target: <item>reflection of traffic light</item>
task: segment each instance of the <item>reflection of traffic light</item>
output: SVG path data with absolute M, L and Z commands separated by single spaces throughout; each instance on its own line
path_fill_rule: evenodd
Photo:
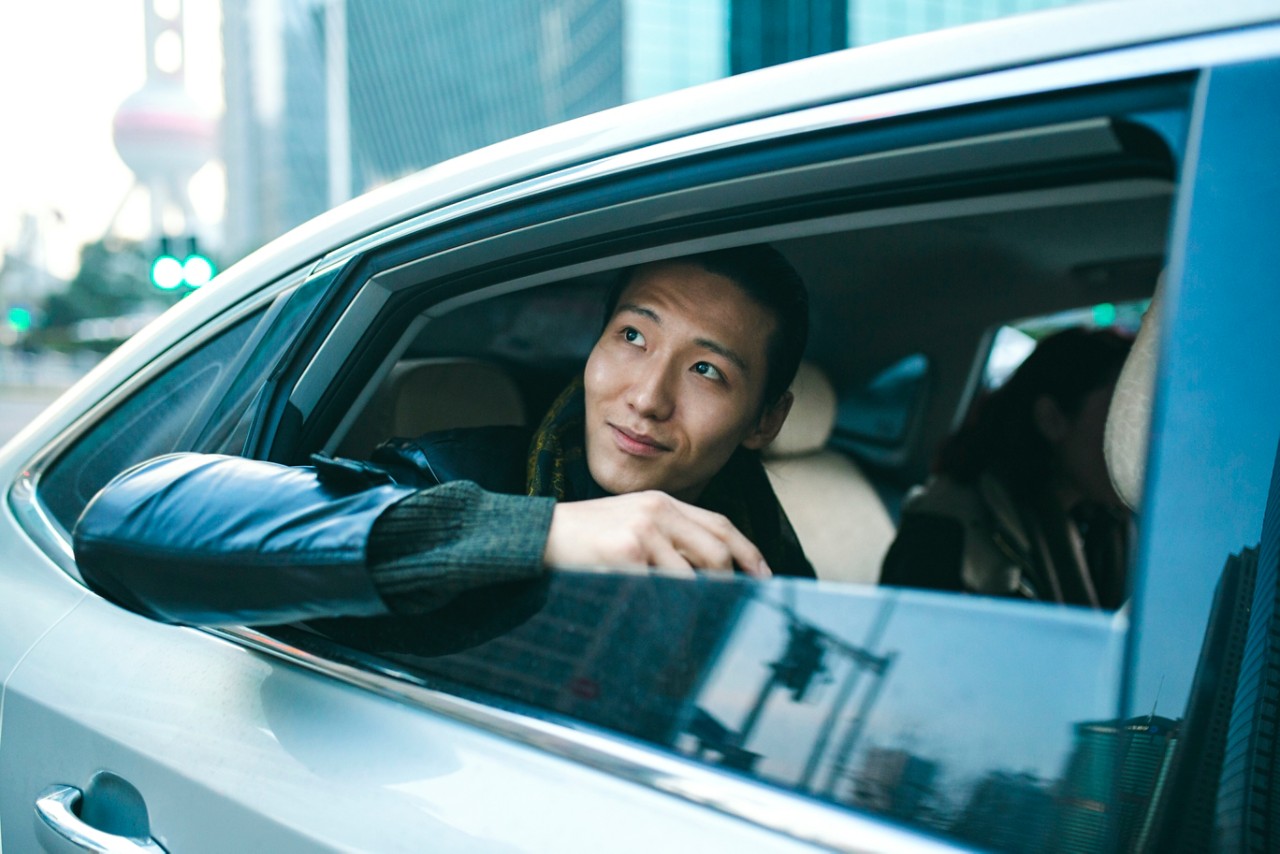
M 162 290 L 170 291 L 184 285 L 191 288 L 198 288 L 208 283 L 214 275 L 216 270 L 211 260 L 200 252 L 194 236 L 183 239 L 166 237 L 160 239 L 159 252 L 152 262 L 150 268 L 150 278 L 153 285 Z M 185 251 L 180 252 L 175 251 L 175 243 L 183 243 Z
M 19 333 L 25 333 L 29 331 L 32 325 L 32 317 L 30 311 L 24 307 L 20 306 L 11 306 L 7 313 L 7 322 L 11 329 Z
M 814 678 L 825 671 L 824 661 L 825 649 L 822 638 L 822 632 L 814 627 L 793 622 L 789 627 L 789 637 L 787 646 L 782 659 L 772 664 L 777 678 L 785 687 L 791 690 L 792 699 L 802 701 Z

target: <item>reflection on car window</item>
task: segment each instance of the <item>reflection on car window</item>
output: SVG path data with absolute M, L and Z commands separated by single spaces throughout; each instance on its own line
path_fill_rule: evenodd
M 1087 728 L 1114 717 L 1125 622 L 1111 615 L 972 597 L 960 599 L 915 591 L 821 586 L 783 579 L 763 585 L 741 578 L 684 580 L 648 576 L 556 573 L 546 582 L 479 591 L 425 617 L 321 622 L 272 630 L 291 644 L 314 647 L 317 630 L 342 645 L 322 653 L 349 660 L 353 649 L 369 651 L 390 668 L 454 693 L 548 719 L 586 722 L 717 767 L 844 806 L 879 813 L 937 832 L 1000 848 L 1012 833 L 1031 851 L 1052 827 L 1084 816 L 1088 808 L 1053 797 L 1096 743 Z M 985 823 L 980 818 L 1014 796 L 1038 807 L 1020 816 Z
M 185 449 L 178 446 L 194 415 L 216 387 L 220 376 L 241 350 L 262 315 L 259 311 L 188 354 L 106 416 L 65 452 L 42 477 L 37 491 L 40 499 L 63 528 L 70 530 L 89 499 L 114 476 L 134 464 L 150 457 Z

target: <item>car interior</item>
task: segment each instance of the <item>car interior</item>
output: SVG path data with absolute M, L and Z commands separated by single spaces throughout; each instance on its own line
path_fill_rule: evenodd
M 931 458 L 943 438 L 960 424 L 982 387 L 1001 326 L 1052 329 L 1079 322 L 1114 324 L 1116 305 L 1141 308 L 1152 295 L 1162 266 L 1174 188 L 1172 159 L 1161 149 L 1162 166 L 1069 173 L 1052 182 L 980 183 L 959 193 L 942 185 L 909 204 L 837 212 L 645 249 L 642 260 L 737 244 L 769 241 L 798 269 L 810 290 L 812 329 L 805 362 L 793 388 L 797 401 L 782 433 L 766 454 L 771 480 L 821 580 L 875 583 L 906 491 L 928 478 Z M 596 259 L 588 271 L 553 269 L 433 304 L 395 327 L 401 331 L 324 447 L 331 453 L 364 460 L 382 440 L 454 427 L 520 423 L 532 427 L 565 384 L 579 371 L 603 324 L 602 301 L 619 270 L 637 258 L 631 255 Z M 1035 140 L 1058 160 L 1084 159 L 1091 141 L 1076 122 Z M 1001 148 L 998 157 L 1016 160 L 1016 152 Z

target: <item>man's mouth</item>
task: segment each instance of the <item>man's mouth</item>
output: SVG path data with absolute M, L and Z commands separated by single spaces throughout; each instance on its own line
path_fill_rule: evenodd
M 610 423 L 609 426 L 612 432 L 616 446 L 625 453 L 635 456 L 649 457 L 656 456 L 672 449 L 647 434 L 635 432 Z

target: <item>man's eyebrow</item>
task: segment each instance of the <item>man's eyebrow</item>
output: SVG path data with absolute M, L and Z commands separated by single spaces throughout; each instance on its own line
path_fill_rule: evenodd
M 625 303 L 617 307 L 616 313 L 620 313 L 625 311 L 641 315 L 661 325 L 662 321 L 658 314 L 652 310 L 635 304 Z

